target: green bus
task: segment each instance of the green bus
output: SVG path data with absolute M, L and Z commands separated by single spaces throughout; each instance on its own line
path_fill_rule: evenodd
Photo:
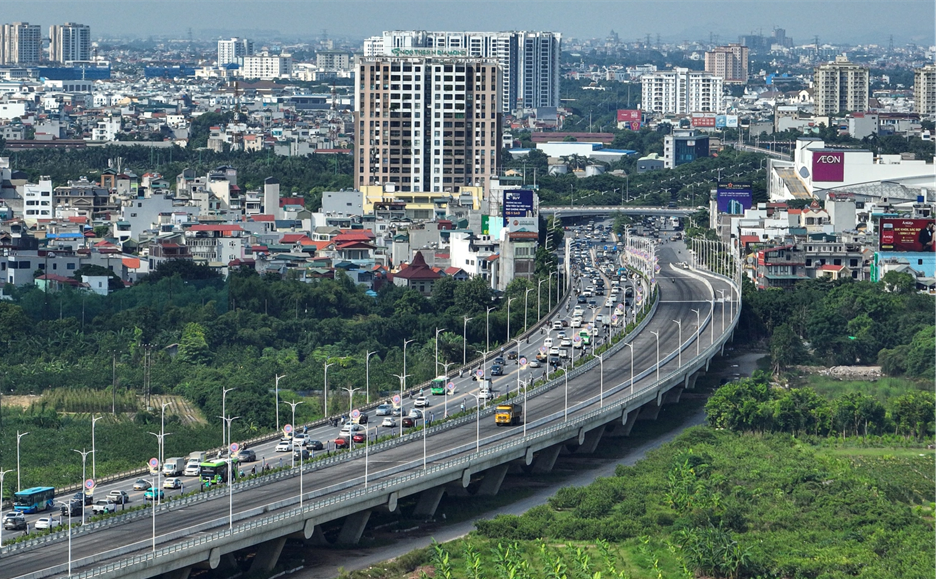
M 215 484 L 228 482 L 228 475 L 229 471 L 228 464 L 226 460 L 219 459 L 200 463 L 200 471 L 199 478 L 202 483 Z
M 587 348 L 591 346 L 591 338 L 592 340 L 591 334 L 587 329 L 583 329 L 579 331 L 579 335 L 582 341 L 583 347 Z
M 445 388 L 448 381 L 448 376 L 439 376 L 432 380 L 431 387 L 431 395 L 443 395 L 447 392 Z

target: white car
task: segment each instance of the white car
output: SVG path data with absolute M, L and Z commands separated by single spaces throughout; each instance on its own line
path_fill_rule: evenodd
M 58 527 L 62 525 L 61 517 L 58 519 L 54 517 L 42 517 L 35 522 L 34 527 L 37 530 L 50 529 Z
M 415 408 L 414 408 L 409 411 L 408 416 L 409 418 L 416 419 L 422 419 L 423 417 L 423 413 L 422 411 Z
M 350 433 L 361 432 L 365 431 L 365 429 L 362 425 L 351 423 L 347 423 L 341 428 L 339 436 L 344 437 L 349 437 Z
M 429 400 L 424 396 L 417 396 L 414 401 L 414 405 L 416 408 L 420 408 L 429 406 L 430 404 Z
M 559 354 L 559 348 L 557 347 L 553 347 L 549 349 L 548 354 L 551 356 L 555 355 L 556 356 L 560 355 Z
M 184 476 L 198 476 L 200 471 L 199 462 L 195 463 L 188 464 L 183 472 Z
M 381 426 L 384 427 L 393 427 L 397 426 L 397 424 L 394 418 L 390 417 L 387 417 L 382 420 Z
M 302 447 L 307 444 L 310 439 L 309 435 L 305 433 L 296 433 L 294 436 L 293 443 L 298 446 Z
M 572 340 L 571 340 L 567 338 L 560 341 L 560 347 L 571 347 L 572 345 Z
M 544 343 L 543 345 L 548 348 L 549 347 L 551 347 L 553 343 L 553 341 L 551 337 L 547 337 L 546 339 L 545 337 Z
M 563 340 L 567 337 L 566 336 L 565 332 L 563 332 L 559 331 L 556 337 L 559 339 Z
M 275 448 L 275 452 L 290 452 L 292 449 L 292 439 L 282 439 Z
M 163 483 L 163 489 L 176 489 L 181 488 L 183 484 L 181 478 L 166 478 Z

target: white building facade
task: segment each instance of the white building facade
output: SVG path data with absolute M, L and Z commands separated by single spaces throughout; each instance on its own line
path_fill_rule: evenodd
M 713 112 L 720 111 L 723 87 L 723 78 L 700 71 L 692 71 L 686 68 L 677 68 L 667 71 L 661 71 L 641 76 L 642 92 L 641 108 L 645 111 L 663 114 L 683 114 L 695 112 Z

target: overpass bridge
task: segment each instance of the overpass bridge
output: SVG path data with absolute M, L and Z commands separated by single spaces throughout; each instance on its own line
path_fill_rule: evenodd
M 30 542 L 0 550 L 0 578 L 23 577 L 30 579 L 65 576 L 145 579 L 156 577 L 186 579 L 193 569 L 238 569 L 238 557 L 254 552 L 250 572 L 273 569 L 288 537 L 318 544 L 356 544 L 375 510 L 397 511 L 401 498 L 418 497 L 415 515 L 432 516 L 445 492 L 496 495 L 511 464 L 518 464 L 535 476 L 551 471 L 560 453 L 593 453 L 603 438 L 628 436 L 635 421 L 656 419 L 664 406 L 678 401 L 683 389 L 694 387 L 696 379 L 732 337 L 740 312 L 740 288 L 730 280 L 702 269 L 682 269 L 671 264 L 682 260 L 672 244 L 658 248 L 665 265 L 659 280 L 671 277 L 676 281 L 660 284 L 654 307 L 645 324 L 598 358 L 514 399 L 525 407 L 526 425 L 503 430 L 492 423 L 493 406 L 407 436 L 377 444 L 361 449 L 286 471 L 233 485 L 234 496 L 222 489 L 90 525 L 73 534 L 67 545 L 61 535 L 43 544 Z M 323 533 L 327 525 L 340 527 L 337 533 Z

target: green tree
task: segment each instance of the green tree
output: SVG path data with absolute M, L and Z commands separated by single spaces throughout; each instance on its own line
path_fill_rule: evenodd
M 194 364 L 206 364 L 210 362 L 211 358 L 210 350 L 206 337 L 205 329 L 199 323 L 191 322 L 184 327 L 178 350 L 178 358 L 182 361 Z
M 770 346 L 770 353 L 772 364 L 773 372 L 777 374 L 791 365 L 800 363 L 806 358 L 806 351 L 800 338 L 793 330 L 790 324 L 782 324 L 774 329 Z

